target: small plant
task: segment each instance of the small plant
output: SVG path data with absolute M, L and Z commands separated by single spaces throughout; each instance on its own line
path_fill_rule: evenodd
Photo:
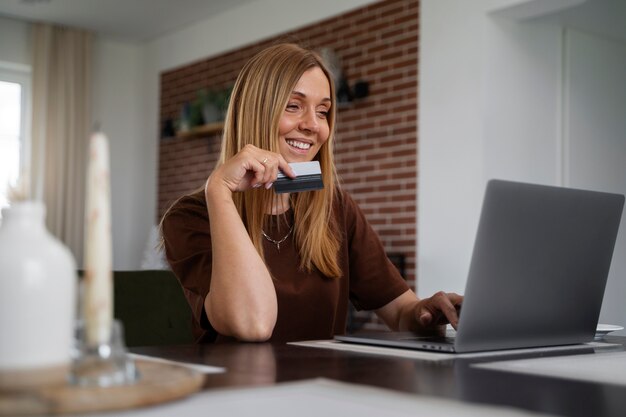
M 224 120 L 225 115 L 232 90 L 232 87 L 220 90 L 213 89 L 207 90 L 202 90 L 198 93 L 199 99 L 202 104 L 202 112 L 204 116 L 204 122 L 209 123 Z

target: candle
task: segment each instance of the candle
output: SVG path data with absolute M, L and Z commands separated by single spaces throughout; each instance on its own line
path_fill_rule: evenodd
M 85 210 L 86 229 L 85 234 L 85 266 L 83 312 L 87 345 L 92 346 L 109 343 L 113 316 L 112 311 L 113 286 L 112 279 L 112 246 L 111 242 L 109 157 L 108 140 L 104 133 L 96 132 L 91 136 L 87 177 L 87 198 Z

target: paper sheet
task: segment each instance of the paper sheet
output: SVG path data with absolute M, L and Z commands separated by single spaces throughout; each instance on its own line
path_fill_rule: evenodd
M 207 374 L 222 373 L 226 371 L 226 368 L 217 367 L 201 364 L 168 360 L 162 358 L 132 353 L 128 353 L 128 356 L 135 360 L 139 360 L 156 362 L 160 363 L 171 364 L 188 368 L 196 371 L 202 373 Z
M 312 341 L 293 342 L 288 344 L 300 346 L 330 349 L 362 353 L 434 361 L 439 361 L 452 360 L 460 358 L 473 358 L 492 357 L 538 352 L 565 351 L 582 350 L 592 348 L 596 350 L 620 347 L 622 345 L 599 342 L 591 342 L 586 344 L 578 345 L 550 347 L 506 350 L 472 353 L 463 353 L 459 354 L 434 352 L 388 347 L 382 347 L 341 342 L 332 340 L 314 340 Z
M 236 389 L 227 389 L 203 392 L 185 400 L 163 405 L 131 411 L 102 414 L 97 417 L 160 417 L 183 416 L 251 416 L 255 417 L 267 415 L 274 417 L 311 417 L 330 416 L 389 417 L 444 416 L 467 417 L 538 417 L 542 415 L 523 410 L 504 407 L 488 406 L 402 393 L 360 385 L 337 382 L 325 379 L 316 379 L 299 382 L 280 384 L 271 387 Z
M 497 370 L 577 380 L 626 385 L 626 352 L 606 352 L 606 353 L 566 356 L 504 361 L 476 364 L 471 366 L 487 369 Z

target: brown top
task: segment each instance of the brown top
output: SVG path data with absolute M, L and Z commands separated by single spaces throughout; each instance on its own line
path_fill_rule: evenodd
M 349 300 L 359 309 L 372 310 L 382 307 L 409 289 L 407 285 L 395 267 L 388 259 L 378 237 L 357 205 L 346 192 L 339 191 L 332 209 L 342 235 L 339 257 L 343 278 L 328 278 L 316 269 L 309 273 L 299 269 L 300 257 L 294 247 L 293 232 L 280 246 L 280 252 L 273 243 L 264 239 L 265 260 L 273 277 L 278 299 L 278 316 L 271 341 L 284 341 L 326 339 L 345 332 Z M 193 312 L 193 329 L 197 342 L 215 341 L 218 335 L 211 326 L 204 310 L 204 300 L 209 291 L 212 267 L 210 230 L 206 201 L 187 196 L 179 200 L 163 221 L 163 231 L 166 257 L 173 271 L 179 280 Z M 279 240 L 290 230 L 283 225 L 278 231 L 275 220 L 266 232 L 272 239 Z M 292 224 L 293 213 L 287 211 L 288 223 Z

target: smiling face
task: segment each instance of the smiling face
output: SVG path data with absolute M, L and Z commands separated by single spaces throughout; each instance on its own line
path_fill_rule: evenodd
M 279 121 L 279 149 L 281 154 L 287 162 L 304 162 L 313 160 L 321 147 L 329 138 L 330 130 L 327 116 L 332 105 L 329 81 L 323 71 L 317 66 L 304 72 L 291 93 L 285 109 Z

